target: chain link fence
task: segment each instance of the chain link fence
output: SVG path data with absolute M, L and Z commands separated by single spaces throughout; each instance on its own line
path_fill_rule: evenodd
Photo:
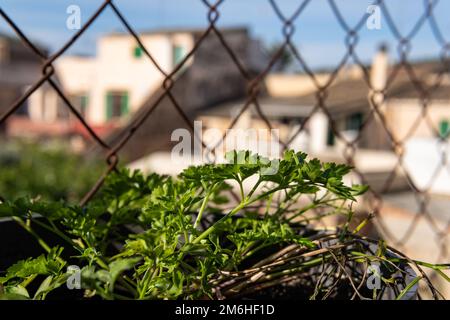
M 177 73 L 185 67 L 208 36 L 216 36 L 222 47 L 229 56 L 247 84 L 246 100 L 228 127 L 233 128 L 250 106 L 254 106 L 257 115 L 270 130 L 275 126 L 265 114 L 260 104 L 265 79 L 279 59 L 288 51 L 313 83 L 315 101 L 313 110 L 302 122 L 295 133 L 287 140 L 282 142 L 283 148 L 288 148 L 298 135 L 302 133 L 312 116 L 320 112 L 326 116 L 336 140 L 343 144 L 342 154 L 347 162 L 355 166 L 355 171 L 363 183 L 368 183 L 365 174 L 354 160 L 359 151 L 358 143 L 366 129 L 375 121 L 382 127 L 388 138 L 386 142 L 390 150 L 394 152 L 397 160 L 380 190 L 371 189 L 366 200 L 370 212 L 374 213 L 374 222 L 378 229 L 394 245 L 404 249 L 410 239 L 424 241 L 417 226 L 421 224 L 432 230 L 433 237 L 425 241 L 432 242 L 437 261 L 448 262 L 450 258 L 448 247 L 450 224 L 450 217 L 445 216 L 438 221 L 435 217 L 433 210 L 442 210 L 431 205 L 430 189 L 436 176 L 443 170 L 450 171 L 450 165 L 447 158 L 447 136 L 439 134 L 439 128 L 430 120 L 429 107 L 432 103 L 434 94 L 444 86 L 445 77 L 450 71 L 449 58 L 450 44 L 445 37 L 435 17 L 435 8 L 439 1 L 423 0 L 423 12 L 411 30 L 405 34 L 400 31 L 396 24 L 396 20 L 386 5 L 387 1 L 379 0 L 372 3 L 381 10 L 384 21 L 397 44 L 398 63 L 390 70 L 384 87 L 374 87 L 371 80 L 369 67 L 361 61 L 356 51 L 360 37 L 361 30 L 366 27 L 366 23 L 371 13 L 364 13 L 356 24 L 350 25 L 335 0 L 323 1 L 331 9 L 345 35 L 344 41 L 346 48 L 345 54 L 324 82 L 319 80 L 316 72 L 309 67 L 302 54 L 302 50 L 294 43 L 293 38 L 300 19 L 312 1 L 298 1 L 298 9 L 286 15 L 275 0 L 267 1 L 282 24 L 281 32 L 283 41 L 260 73 L 254 76 L 237 56 L 217 25 L 221 15 L 221 7 L 226 0 L 220 0 L 214 3 L 202 0 L 208 11 L 207 16 L 208 25 L 197 39 L 191 50 L 171 72 L 165 71 L 147 49 L 139 35 L 112 0 L 104 1 L 76 34 L 52 55 L 47 55 L 39 49 L 5 11 L 0 7 L 0 15 L 21 40 L 42 62 L 42 75 L 26 92 L 0 115 L 0 125 L 6 122 L 36 90 L 45 84 L 50 85 L 71 112 L 88 132 L 92 139 L 106 154 L 106 170 L 82 201 L 84 205 L 96 194 L 105 179 L 119 164 L 119 152 L 132 139 L 136 132 L 160 105 L 162 99 L 169 99 L 188 127 L 194 129 L 190 118 L 183 109 L 183 101 L 178 101 L 172 92 L 177 80 Z M 55 70 L 54 63 L 73 46 L 86 32 L 105 10 L 112 10 L 128 32 L 142 49 L 145 55 L 159 71 L 164 79 L 153 103 L 140 112 L 127 127 L 119 139 L 112 144 L 99 136 L 83 117 L 65 93 L 63 88 L 54 80 Z M 349 139 L 343 135 L 329 107 L 332 102 L 329 92 L 336 82 L 339 74 L 350 61 L 358 68 L 362 75 L 361 80 L 368 89 L 367 103 L 371 107 L 362 122 L 357 136 Z M 425 124 L 439 139 L 441 160 L 427 188 L 417 186 L 404 164 L 405 143 L 412 136 L 419 126 Z M 399 73 L 403 73 L 412 87 L 420 104 L 421 111 L 419 117 L 413 122 L 407 134 L 400 138 L 393 133 L 392 124 L 388 123 L 383 107 L 385 98 L 394 86 Z M 431 85 L 420 76 L 410 59 L 410 54 L 416 34 L 427 24 L 432 31 L 434 39 L 441 49 L 439 61 L 441 65 L 435 81 Z M 401 235 L 392 230 L 385 208 L 385 200 L 383 194 L 390 189 L 399 171 L 403 172 L 413 196 L 409 201 L 418 202 L 414 214 L 403 220 L 404 231 Z M 353 95 L 351 90 L 345 94 Z

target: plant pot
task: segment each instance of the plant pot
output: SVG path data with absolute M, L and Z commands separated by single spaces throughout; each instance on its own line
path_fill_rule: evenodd
M 405 281 L 402 285 L 398 284 L 396 288 L 388 287 L 381 298 L 384 300 L 393 300 L 397 298 L 399 292 L 400 292 L 413 283 L 413 281 L 417 278 L 417 274 L 409 263 L 401 263 L 399 266 L 401 270 L 396 273 L 397 277 L 401 278 Z M 399 300 L 416 300 L 418 297 L 418 291 L 419 287 L 416 282 Z M 395 253 L 388 250 L 386 253 L 386 257 L 394 259 L 400 259 L 401 257 Z M 378 245 L 364 241 L 364 242 L 371 247 L 371 252 L 376 252 L 378 249 Z M 382 272 L 383 278 L 385 276 Z
M 293 274 L 292 280 L 278 284 L 270 285 L 270 280 L 258 284 L 245 285 L 244 281 L 251 282 L 253 278 L 258 278 L 257 272 L 251 272 L 255 269 L 254 264 L 286 250 L 291 244 L 284 247 L 274 246 L 268 247 L 248 261 L 244 261 L 240 270 L 225 280 L 216 289 L 217 297 L 223 299 L 231 298 L 258 299 L 277 299 L 288 300 L 295 299 L 306 300 L 311 298 L 314 294 L 316 285 L 320 280 L 319 274 L 328 275 L 336 271 L 330 266 L 334 266 L 338 270 L 343 270 L 331 258 L 331 262 L 321 263 L 301 271 L 297 275 Z M 343 273 L 341 281 L 336 285 L 335 279 L 324 283 L 324 290 L 333 287 L 333 293 L 328 296 L 319 293 L 314 299 L 320 299 L 324 297 L 340 300 L 358 298 L 362 299 L 373 298 L 373 287 L 369 287 L 367 279 L 363 278 L 366 283 L 356 281 L 364 272 L 360 263 L 355 263 L 354 271 L 348 270 Z M 376 277 L 379 271 L 383 278 L 393 278 L 397 281 L 391 285 L 387 285 L 379 278 L 376 300 L 392 300 L 397 298 L 401 292 L 411 284 L 417 277 L 416 273 L 408 263 L 397 263 L 398 270 L 389 270 L 382 265 L 374 274 L 377 265 L 371 267 L 372 277 Z M 296 226 L 299 234 L 318 239 L 332 236 L 331 240 L 319 241 L 319 246 L 323 253 L 317 256 L 327 255 L 329 249 L 339 248 L 341 244 L 339 240 L 330 233 L 310 229 L 306 226 L 300 227 Z M 374 256 L 378 249 L 378 245 L 365 240 L 355 238 L 356 244 L 362 245 L 367 248 L 364 253 Z M 400 300 L 415 300 L 418 296 L 418 287 L 417 283 L 409 288 Z M 272 260 L 259 268 L 267 267 L 263 273 L 269 275 L 273 274 L 271 268 L 281 267 L 283 263 L 276 265 L 277 260 Z M 398 259 L 398 255 L 388 249 L 385 253 L 385 257 L 389 259 L 393 258 Z M 361 285 L 356 292 L 351 281 L 356 282 L 356 286 Z M 286 260 L 296 258 L 286 254 Z M 352 250 L 351 246 L 342 248 L 344 250 Z M 230 289 L 230 282 L 237 290 Z M 277 261 L 282 261 L 284 256 Z M 243 276 L 248 273 L 248 278 Z M 269 266 L 275 263 L 274 267 Z

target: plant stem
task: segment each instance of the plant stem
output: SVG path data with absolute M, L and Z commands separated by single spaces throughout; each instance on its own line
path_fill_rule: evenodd
M 281 186 L 278 187 L 270 190 L 258 196 L 253 199 L 248 199 L 244 198 L 238 206 L 236 207 L 226 215 L 223 217 L 213 225 L 203 232 L 203 233 L 193 240 L 193 243 L 196 244 L 200 242 L 201 240 L 205 238 L 210 234 L 217 229 L 217 226 L 225 221 L 228 217 L 232 216 L 241 210 L 245 207 L 266 197 L 278 191 L 289 188 L 296 187 L 294 186 L 284 186 L 280 187 Z
M 401 300 L 405 294 L 413 288 L 422 278 L 421 276 L 418 276 L 405 287 L 400 293 L 397 297 L 396 300 Z
M 33 231 L 31 227 L 20 218 L 18 217 L 12 217 L 18 224 L 28 232 L 37 240 L 40 245 L 47 253 L 51 253 L 51 249 L 50 247 L 37 233 Z M 66 263 L 62 258 L 58 257 L 57 256 L 56 260 L 62 264 Z
M 44 228 L 49 231 L 57 235 L 67 242 L 73 246 L 75 246 L 78 250 L 82 251 L 82 250 L 79 245 L 75 243 L 72 239 L 67 236 L 52 224 L 52 227 L 50 227 L 44 223 L 41 222 L 36 219 L 34 219 L 33 222 Z
M 243 186 L 242 180 L 240 179 L 238 179 L 239 188 L 240 188 L 241 201 L 244 201 L 245 196 Z
M 43 249 L 49 253 L 51 250 L 50 246 L 38 235 L 33 231 L 31 227 L 20 218 L 18 217 L 12 217 L 19 225 L 29 233 L 36 239 Z
M 257 182 L 255 184 L 251 191 L 249 192 L 248 197 L 250 198 L 254 193 L 258 187 L 261 183 L 262 181 L 260 177 Z
M 246 253 L 243 258 L 244 259 L 249 258 L 247 257 L 251 256 L 260 250 L 266 247 L 272 245 L 269 243 L 262 243 L 262 244 L 251 250 Z
M 246 206 L 249 203 L 246 201 L 242 201 L 240 204 L 214 224 L 207 229 L 201 234 L 196 238 L 194 239 L 192 243 L 196 244 L 198 243 L 203 239 L 216 230 L 218 225 L 224 222 L 225 220 L 234 215 Z
M 207 192 L 204 198 L 201 206 L 199 210 L 199 212 L 196 219 L 194 223 L 194 228 L 197 228 L 199 223 L 200 223 L 203 213 L 209 200 L 210 195 L 213 193 L 213 188 Z

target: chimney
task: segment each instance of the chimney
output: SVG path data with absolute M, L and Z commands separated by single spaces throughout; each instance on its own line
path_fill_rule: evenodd
M 374 57 L 372 64 L 371 73 L 371 80 L 370 78 L 372 88 L 377 91 L 385 88 L 387 80 L 388 75 L 389 61 L 388 52 L 388 48 L 386 44 L 381 44 L 377 53 Z
M 375 55 L 373 59 L 370 75 L 370 80 L 372 89 L 369 95 L 372 99 L 371 101 L 377 105 L 378 109 L 385 117 L 389 118 L 387 104 L 385 100 L 384 92 L 379 92 L 386 88 L 388 76 L 389 64 L 388 46 L 384 43 L 379 46 L 378 52 Z M 382 126 L 376 121 L 372 121 L 369 125 L 371 134 L 370 141 L 371 148 L 380 149 L 385 149 L 389 142 Z
M 9 50 L 7 40 L 6 38 L 2 38 L 1 33 L 0 35 L 0 65 L 3 64 L 5 64 L 9 62 Z

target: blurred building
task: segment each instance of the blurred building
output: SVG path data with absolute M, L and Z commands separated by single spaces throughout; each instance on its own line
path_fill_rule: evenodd
M 440 156 L 438 150 L 440 137 L 447 137 L 450 132 L 450 78 L 445 65 L 438 61 L 429 61 L 413 63 L 410 70 L 396 64 L 391 64 L 386 48 L 382 48 L 374 58 L 371 66 L 366 66 L 368 73 L 366 78 L 360 66 L 350 66 L 340 72 L 320 100 L 316 85 L 307 74 L 292 75 L 275 74 L 267 76 L 266 83 L 268 94 L 258 99 L 260 111 L 252 104 L 247 111 L 248 128 L 268 128 L 265 119 L 261 118 L 261 113 L 266 116 L 272 127 L 279 129 L 281 141 L 290 142 L 290 147 L 306 151 L 313 156 L 332 161 L 346 161 L 343 157 L 347 143 L 354 143 L 358 149 L 353 158 L 356 167 L 360 168 L 375 189 L 382 191 L 385 187 L 385 181 L 398 164 L 398 157 L 393 151 L 395 146 L 387 132 L 386 127 L 395 140 L 407 142 L 405 156 L 411 169 L 412 178 L 420 180 L 418 184 L 424 186 L 426 178 L 431 178 L 432 169 L 424 170 L 430 159 L 417 162 L 413 154 L 422 150 L 435 149 L 436 153 L 426 153 L 434 159 L 431 163 L 439 164 Z M 222 104 L 203 110 L 198 116 L 205 128 L 218 128 L 224 131 L 245 104 L 245 99 Z M 407 182 L 403 172 L 398 171 L 388 191 L 407 189 Z M 423 94 L 414 81 L 414 77 L 426 82 L 430 92 L 425 106 Z M 330 76 L 331 72 L 315 74 L 317 81 L 324 86 Z M 450 190 L 437 187 L 442 184 L 436 184 L 432 191 L 450 194 Z M 424 107 L 428 113 L 426 120 L 422 120 Z M 373 111 L 373 104 L 378 107 L 379 113 Z M 448 176 L 448 172 L 442 172 L 443 176 L 441 180 Z M 428 147 L 420 147 L 419 140 Z M 388 90 L 383 90 L 389 80 Z
M 370 78 L 368 83 L 359 67 L 352 66 L 340 73 L 332 85 L 328 87 L 321 104 L 318 97 L 318 90 L 308 75 L 269 75 L 266 82 L 269 95 L 259 100 L 262 113 L 282 130 L 283 137 L 288 140 L 304 122 L 304 133 L 309 137 L 299 140 L 302 148 L 314 152 L 327 149 L 340 143 L 335 136 L 336 131 L 349 142 L 360 136 L 356 143 L 359 148 L 378 150 L 392 150 L 393 146 L 389 141 L 385 127 L 387 127 L 397 141 L 406 138 L 435 138 L 441 136 L 447 136 L 450 132 L 450 77 L 446 70 L 446 66 L 439 61 L 413 63 L 411 67 L 416 78 L 426 82 L 431 89 L 426 106 L 428 121 L 422 121 L 413 128 L 412 127 L 422 115 L 424 106 L 423 95 L 406 70 L 399 65 L 389 65 L 388 53 L 382 49 L 374 59 L 373 65 L 369 67 Z M 205 110 L 200 116 L 207 126 L 226 127 L 230 120 L 244 105 L 246 101 L 242 100 L 221 105 Z M 256 108 L 253 105 L 250 109 L 252 125 L 265 126 Z M 372 92 L 369 85 L 378 90 L 383 90 L 390 74 L 395 70 L 396 75 L 390 79 L 391 83 L 384 94 Z M 322 85 L 327 81 L 330 74 L 317 74 L 316 77 Z M 371 102 L 376 102 L 383 120 L 372 111 Z M 328 111 L 328 116 L 323 114 L 320 104 Z M 305 120 L 313 113 L 312 117 L 305 124 Z M 330 124 L 330 118 L 334 125 L 334 129 Z M 430 123 L 434 124 L 434 130 L 430 127 Z
M 64 56 L 57 61 L 57 72 L 67 93 L 78 107 L 85 118 L 90 124 L 101 125 L 111 121 L 122 121 L 126 119 L 135 111 L 140 108 L 148 97 L 160 86 L 164 78 L 162 74 L 147 57 L 143 49 L 131 35 L 123 33 L 115 33 L 101 37 L 97 44 L 97 55 L 93 57 Z M 164 71 L 170 73 L 193 47 L 193 36 L 191 31 L 172 30 L 162 31 L 143 32 L 140 37 L 144 46 Z
M 222 41 L 225 41 L 238 60 L 246 67 L 248 74 L 252 77 L 261 72 L 267 64 L 267 59 L 257 40 L 253 39 L 246 28 L 221 28 L 222 40 L 213 31 L 203 38 L 204 30 L 192 30 L 188 33 L 191 37 L 189 43 L 201 41 L 190 60 L 173 78 L 174 84 L 170 91 L 171 95 L 167 95 L 161 86 L 162 76 L 155 70 L 155 85 L 159 83 L 157 91 L 149 92 L 141 107 L 133 114 L 125 125 L 111 134 L 108 138 L 109 143 L 114 144 L 120 141 L 129 131 L 135 123 L 142 120 L 142 124 L 125 146 L 121 150 L 121 154 L 130 161 L 136 160 L 158 151 L 169 152 L 177 142 L 172 140 L 172 134 L 174 130 L 182 128 L 190 131 L 194 120 L 201 111 L 227 102 L 243 100 L 247 93 L 247 81 L 235 64 L 229 52 L 223 48 Z M 166 32 L 167 38 L 173 36 L 174 32 Z M 169 60 L 166 65 L 173 68 L 174 64 Z M 190 49 L 187 46 L 185 53 Z
M 63 136 L 69 133 L 71 128 L 67 120 L 69 116 L 67 109 L 61 106 L 56 92 L 45 82 L 11 115 L 3 125 L 3 132 L 9 136 L 31 137 L 54 136 Z M 5 34 L 0 34 L 0 115 L 2 115 L 33 85 L 42 77 L 42 68 L 43 62 L 31 49 L 27 47 L 18 39 Z M 37 49 L 46 55 L 46 49 L 37 44 Z M 58 77 L 53 75 L 53 80 L 58 84 Z
M 147 56 L 143 48 L 138 44 L 133 36 L 127 33 L 115 33 L 104 36 L 99 39 L 97 45 L 97 55 L 93 57 L 82 57 L 66 56 L 58 59 L 56 66 L 57 72 L 65 91 L 87 121 L 97 131 L 108 132 L 113 128 L 120 127 L 128 122 L 138 110 L 144 106 L 148 100 L 154 96 L 162 85 L 165 76 L 163 72 L 169 75 L 193 48 L 195 42 L 204 30 L 193 29 L 175 29 L 171 30 L 157 30 L 139 33 L 142 43 L 162 70 L 158 69 L 155 65 Z M 210 52 L 209 57 L 197 51 L 172 78 L 180 83 L 179 77 L 189 69 L 213 57 L 214 53 Z M 231 28 L 223 31 L 227 38 L 239 38 L 242 44 L 251 43 L 247 30 L 243 28 Z M 227 65 L 223 58 L 216 56 L 215 64 Z M 201 46 L 208 47 L 211 39 L 207 38 Z M 195 80 L 199 85 L 200 78 Z M 179 101 L 184 105 L 186 100 Z
M 63 56 L 55 62 L 56 73 L 54 78 L 60 85 L 68 99 L 97 134 L 102 136 L 115 135 L 122 128 L 132 122 L 139 110 L 147 105 L 161 93 L 165 73 L 170 74 L 192 49 L 205 30 L 198 29 L 149 30 L 139 34 L 141 41 L 161 70 L 147 57 L 145 51 L 129 33 L 113 33 L 100 37 L 97 43 L 97 53 L 96 57 L 78 56 Z M 232 64 L 230 56 L 219 47 L 219 38 L 212 34 L 202 40 L 202 45 L 183 65 L 172 77 L 175 82 L 172 92 L 182 90 L 186 96 L 179 102 L 184 106 L 188 105 L 188 100 L 192 101 L 192 107 L 184 111 L 192 118 L 193 109 L 201 108 L 207 105 L 240 97 L 245 93 L 245 85 L 239 72 Z M 33 93 L 21 109 L 7 120 L 7 134 L 14 136 L 60 136 L 89 135 L 55 91 L 47 85 L 43 85 Z M 22 95 L 25 89 L 37 81 L 41 75 L 41 61 L 18 40 L 8 37 L 0 37 L 0 86 L 0 100 L 3 111 Z M 223 33 L 225 39 L 251 69 L 260 69 L 265 61 L 257 41 L 251 39 L 247 28 L 224 28 Z M 165 106 L 163 114 L 169 116 L 164 121 L 171 124 L 180 124 L 172 106 Z M 156 137 L 155 142 L 161 145 L 161 139 Z M 161 130 L 157 129 L 155 133 L 161 136 Z
M 16 101 L 24 94 L 26 90 L 38 80 L 41 75 L 40 59 L 28 48 L 19 40 L 11 36 L 4 34 L 0 34 L 0 115 L 4 114 L 13 104 Z M 13 118 L 22 117 L 27 119 L 31 116 L 36 116 L 35 109 L 31 101 L 25 101 L 23 105 L 15 112 Z M 42 91 L 46 91 L 49 94 L 48 86 L 43 86 Z M 45 52 L 45 49 L 38 47 L 41 51 Z M 3 131 L 7 128 L 3 126 Z
M 33 83 L 38 77 L 40 73 L 40 61 L 32 51 L 27 48 L 18 40 L 5 34 L 0 34 L 0 100 L 1 112 L 5 112 L 7 108 L 11 104 L 24 93 L 28 86 L 32 85 Z M 27 107 L 25 104 L 18 113 L 26 113 Z

